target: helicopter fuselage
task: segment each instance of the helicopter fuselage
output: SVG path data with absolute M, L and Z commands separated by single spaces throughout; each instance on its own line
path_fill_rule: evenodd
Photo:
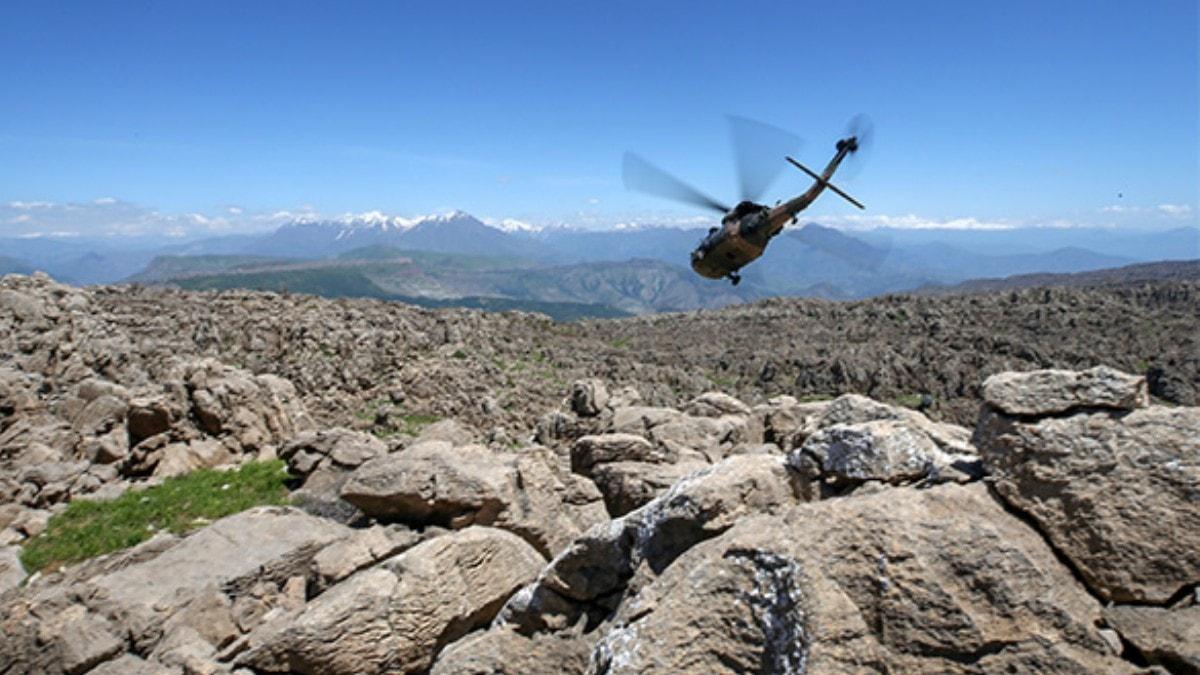
M 857 148 L 856 137 L 851 137 L 837 141 L 837 152 L 811 187 L 801 195 L 772 207 L 747 201 L 741 202 L 724 216 L 720 227 L 713 227 L 691 254 L 691 266 L 699 275 L 712 279 L 730 278 L 735 284 L 740 280 L 737 271 L 762 255 L 771 239 L 808 206 L 828 187 L 849 199 L 845 194 L 828 184 L 843 159 Z

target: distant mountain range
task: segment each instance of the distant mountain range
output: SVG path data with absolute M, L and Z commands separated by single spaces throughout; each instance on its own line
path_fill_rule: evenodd
M 926 295 L 945 295 L 971 293 L 986 293 L 1035 287 L 1098 287 L 1167 281 L 1194 280 L 1200 279 L 1200 260 L 1166 261 L 1151 263 L 1143 263 L 1114 268 L 1064 274 L 1050 274 L 1044 273 L 1017 275 L 1000 278 L 987 278 L 970 280 L 958 284 L 943 286 L 929 286 L 916 289 L 914 293 Z
M 25 239 L 0 240 L 0 272 L 41 269 L 62 280 L 78 284 L 118 282 L 172 283 L 193 288 L 251 287 L 335 295 L 401 298 L 427 303 L 560 303 L 563 315 L 640 313 L 716 307 L 779 294 L 848 299 L 921 288 L 950 286 L 972 279 L 1029 274 L 1066 274 L 1126 266 L 1134 263 L 1200 257 L 1200 230 L 1194 226 L 1150 233 L 1092 229 L 932 230 L 879 229 L 852 234 L 813 223 L 786 231 L 772 242 L 767 255 L 745 269 L 740 287 L 702 279 L 687 269 L 688 254 L 705 230 L 651 227 L 598 232 L 563 228 L 538 230 L 513 220 L 489 225 L 460 210 L 441 215 L 411 219 L 372 214 L 334 220 L 290 222 L 266 234 L 229 236 L 179 243 Z

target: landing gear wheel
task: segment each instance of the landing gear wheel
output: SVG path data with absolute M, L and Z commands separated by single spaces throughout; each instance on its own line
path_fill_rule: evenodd
M 733 272 L 728 275 L 731 282 L 733 286 L 737 286 L 741 281 L 741 277 L 737 272 Z

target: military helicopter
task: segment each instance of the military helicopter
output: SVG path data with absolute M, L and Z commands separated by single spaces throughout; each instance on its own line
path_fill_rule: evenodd
M 623 179 L 627 188 L 707 208 L 722 213 L 721 227 L 713 227 L 691 254 L 691 267 L 701 276 L 712 279 L 728 278 L 735 287 L 741 280 L 740 269 L 763 254 L 770 240 L 778 234 L 827 189 L 863 210 L 865 206 L 831 182 L 834 173 L 846 158 L 857 153 L 869 143 L 873 131 L 868 119 L 860 115 L 852 120 L 844 137 L 836 142 L 834 156 L 819 175 L 787 154 L 781 158 L 809 176 L 815 182 L 808 190 L 798 196 L 770 207 L 755 201 L 777 174 L 782 164 L 766 164 L 767 154 L 780 158 L 779 149 L 799 145 L 799 139 L 787 132 L 767 124 L 733 116 L 729 118 L 742 191 L 742 200 L 731 209 L 633 153 L 626 153 L 623 164 Z

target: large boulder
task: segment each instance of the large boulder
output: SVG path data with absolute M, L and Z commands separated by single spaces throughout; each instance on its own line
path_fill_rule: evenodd
M 781 457 L 774 455 L 746 455 L 733 457 L 689 475 L 643 507 L 609 523 L 592 528 L 553 559 L 534 584 L 522 591 L 505 609 L 501 619 L 528 632 L 550 626 L 561 628 L 574 624 L 578 618 L 603 608 L 607 599 L 618 597 L 631 584 L 641 583 L 639 575 L 657 575 L 692 545 L 726 531 L 739 519 L 753 514 L 776 513 L 801 501 L 803 491 Z
M 1200 500 L 1196 497 L 1200 478 L 1200 408 L 1151 407 L 1129 413 L 1089 412 L 1036 419 L 1012 417 L 990 408 L 981 417 L 975 439 L 999 495 L 1010 505 L 1030 517 L 1058 551 L 1070 559 L 1093 591 L 1108 601 L 1164 604 L 1182 589 L 1200 582 Z
M 428 669 L 440 650 L 447 644 L 489 622 L 507 598 L 536 575 L 545 559 L 515 535 L 492 528 L 473 527 L 429 540 L 373 568 L 360 572 L 313 600 L 297 616 L 281 619 L 280 625 L 264 625 L 259 636 L 251 635 L 252 647 L 236 659 L 236 664 L 267 672 L 318 673 L 363 673 L 418 672 Z
M 925 479 L 932 480 L 965 479 L 973 477 L 976 459 L 973 455 L 950 454 L 944 451 L 925 433 L 903 420 L 875 420 L 854 424 L 835 424 L 818 430 L 808 437 L 803 444 L 789 455 L 789 460 L 795 469 L 810 460 L 820 467 L 821 474 L 832 483 L 845 485 L 873 481 L 897 484 Z
M 431 671 L 432 675 L 526 675 L 538 673 L 582 673 L 587 669 L 591 648 L 587 640 L 573 635 L 540 633 L 531 637 L 523 635 L 510 627 L 502 627 L 497 629 L 476 632 L 461 639 L 443 650 Z
M 1126 374 L 1104 366 L 1098 366 L 1085 371 L 1073 371 L 1048 369 L 1028 372 L 1005 372 L 987 378 L 982 387 L 982 395 L 986 404 L 1007 415 L 1019 416 L 1059 414 L 1078 409 L 1101 408 L 1120 410 L 1131 410 L 1148 405 L 1148 393 L 1145 378 Z
M 804 417 L 804 423 L 792 436 L 792 447 L 800 445 L 813 433 L 837 424 L 858 424 L 875 421 L 891 420 L 904 422 L 911 428 L 924 434 L 942 450 L 954 454 L 972 454 L 974 450 L 970 444 L 971 431 L 966 428 L 952 424 L 934 422 L 921 413 L 907 408 L 885 404 L 857 394 L 845 394 L 831 401 L 797 406 L 802 411 L 808 410 Z
M 403 451 L 366 462 L 350 476 L 341 489 L 342 498 L 372 517 L 423 526 L 431 524 L 458 529 L 472 525 L 490 525 L 519 534 L 544 555 L 551 555 L 592 525 L 607 519 L 600 493 L 589 481 L 568 471 L 550 449 L 532 448 L 517 453 L 497 452 L 476 444 L 454 448 L 447 441 L 421 442 Z
M 1124 672 L 1132 669 L 1115 657 L 1096 626 L 1101 609 L 1035 532 L 1005 512 L 979 483 L 971 486 L 946 485 L 928 490 L 895 489 L 868 496 L 793 506 L 781 515 L 746 517 L 720 536 L 690 549 L 635 596 L 626 598 L 598 632 L 590 670 L 603 673 L 780 672 Z
M 210 359 L 201 359 L 183 364 L 177 373 L 189 392 L 191 416 L 204 433 L 215 436 L 230 435 L 249 451 L 275 447 L 299 432 L 313 428 L 313 424 L 293 385 L 285 379 L 269 374 L 255 375 Z
M 1193 605 L 1172 610 L 1157 607 L 1137 606 L 1112 606 L 1104 609 L 1104 619 L 1119 632 L 1122 638 L 1136 650 L 1136 654 L 1149 663 L 1161 665 L 1175 672 L 1193 675 L 1200 673 L 1200 605 Z

